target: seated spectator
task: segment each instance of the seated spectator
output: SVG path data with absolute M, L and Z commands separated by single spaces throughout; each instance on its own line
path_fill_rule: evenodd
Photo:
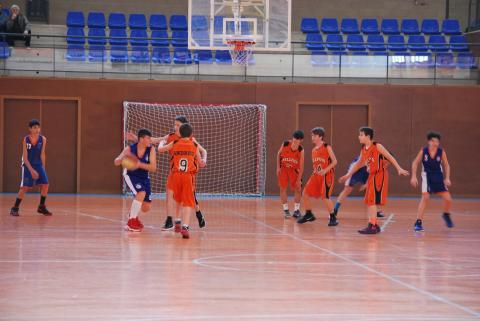
M 9 16 L 4 13 L 2 9 L 3 9 L 3 5 L 4 4 L 0 3 L 0 41 L 5 41 L 5 36 L 6 35 L 2 34 L 6 32 L 6 24 L 9 18 Z
M 30 50 L 31 32 L 30 23 L 26 17 L 21 13 L 18 5 L 12 5 L 10 11 L 10 17 L 6 24 L 6 32 L 13 35 L 7 35 L 7 42 L 12 48 L 15 44 L 15 40 L 25 40 L 25 46 Z

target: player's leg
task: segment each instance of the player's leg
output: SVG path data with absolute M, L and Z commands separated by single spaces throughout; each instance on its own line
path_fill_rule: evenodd
M 167 178 L 166 191 L 166 212 L 167 216 L 164 224 L 162 228 L 162 231 L 168 231 L 173 229 L 174 227 L 172 214 L 176 207 L 175 203 L 173 200 L 173 193 L 171 190 L 171 183 L 170 181 L 171 177 L 171 173 L 170 173 Z
M 139 214 L 142 209 L 142 206 L 145 198 L 146 192 L 144 191 L 138 191 L 135 196 L 134 200 L 132 202 L 130 210 L 129 215 L 128 221 L 126 227 L 127 230 L 135 232 L 139 232 L 142 230 L 143 226 L 139 220 L 138 218 Z
M 206 224 L 205 218 L 202 212 L 201 211 L 196 194 L 196 192 L 194 192 L 195 206 L 195 211 L 198 222 L 200 228 L 205 228 Z
M 367 206 L 368 223 L 367 227 L 358 231 L 361 234 L 376 234 L 380 232 L 380 227 L 378 226 L 377 211 L 377 204 L 384 204 L 386 199 L 382 186 L 378 186 L 376 183 L 376 179 L 379 179 L 379 181 L 383 182 L 382 173 L 379 173 L 372 175 L 368 178 L 366 191 L 365 198 L 365 203 Z
M 176 199 L 175 199 L 180 206 L 182 217 L 182 222 L 181 233 L 183 238 L 187 239 L 190 237 L 189 232 L 190 220 L 196 206 L 194 194 L 194 177 L 189 175 L 182 175 L 180 178 L 178 191 L 175 195 Z
M 430 198 L 430 194 L 427 192 L 423 192 L 417 209 L 417 217 L 416 221 L 414 225 L 414 230 L 417 231 L 422 231 L 424 230 L 423 226 L 424 214 Z
M 314 215 L 312 211 L 312 206 L 311 197 L 317 198 L 321 196 L 321 188 L 317 175 L 312 175 L 309 179 L 305 187 L 303 194 L 303 200 L 305 211 L 305 215 L 299 218 L 297 221 L 299 224 L 303 224 L 309 222 L 315 221 L 316 217 Z
M 442 216 L 448 228 L 453 228 L 454 224 L 451 218 L 450 211 L 452 200 L 452 198 L 450 192 L 446 191 L 438 194 L 443 198 L 443 202 L 444 210 Z
M 280 198 L 283 209 L 283 214 L 285 218 L 289 218 L 291 215 L 289 211 L 288 198 L 287 191 L 289 180 L 287 169 L 281 167 L 280 172 L 280 173 L 278 177 L 278 182 Z
M 40 202 L 37 211 L 39 213 L 48 216 L 53 214 L 47 209 L 47 208 L 45 204 L 48 193 L 49 188 L 49 184 L 47 175 L 45 170 L 43 166 L 37 166 L 39 167 L 35 167 L 35 169 L 39 175 L 39 177 L 36 182 L 36 184 L 40 186 L 40 193 L 41 191 Z
M 294 191 L 294 211 L 293 216 L 294 218 L 298 218 L 301 217 L 300 207 L 301 203 L 302 193 L 302 189 L 301 185 L 299 186 L 295 186 Z
M 329 214 L 329 221 L 328 226 L 337 226 L 338 224 L 336 214 L 334 210 L 334 206 L 332 200 L 331 202 L 331 198 L 334 186 L 334 177 L 333 173 L 329 173 L 322 177 L 323 181 L 323 185 L 321 198 L 326 206 L 327 210 Z
M 353 187 L 346 184 L 345 187 L 339 195 L 337 199 L 334 207 L 334 211 L 335 215 L 337 215 L 343 201 L 350 195 L 353 190 Z
M 21 186 L 18 193 L 13 207 L 11 208 L 10 215 L 15 216 L 19 216 L 19 209 L 20 205 L 26 194 L 30 188 L 29 186 Z

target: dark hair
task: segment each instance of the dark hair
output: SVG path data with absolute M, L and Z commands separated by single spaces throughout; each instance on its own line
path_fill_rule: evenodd
M 141 138 L 147 136 L 151 137 L 152 135 L 150 131 L 146 129 L 140 129 L 137 134 L 138 138 Z
M 179 129 L 180 135 L 183 138 L 187 138 L 191 136 L 193 131 L 193 130 L 192 126 L 188 123 L 185 123 L 181 125 Z
M 374 130 L 370 127 L 368 127 L 364 126 L 366 127 L 361 127 L 359 130 L 359 132 L 363 132 L 365 136 L 369 136 L 371 140 L 373 139 L 374 135 Z
M 36 119 L 33 119 L 29 121 L 28 126 L 30 128 L 34 127 L 35 126 L 40 126 L 40 121 Z
M 429 141 L 434 138 L 437 138 L 440 142 L 441 138 L 441 135 L 437 132 L 431 131 L 427 133 L 427 140 Z
M 175 121 L 179 121 L 180 123 L 184 124 L 188 123 L 188 120 L 186 116 L 180 115 L 181 116 L 177 116 L 175 119 Z
M 296 130 L 293 134 L 293 138 L 296 139 L 301 140 L 299 139 L 304 139 L 304 132 L 301 130 Z
M 317 135 L 323 138 L 325 135 L 325 131 L 323 127 L 316 127 L 311 130 L 311 132 L 312 134 Z

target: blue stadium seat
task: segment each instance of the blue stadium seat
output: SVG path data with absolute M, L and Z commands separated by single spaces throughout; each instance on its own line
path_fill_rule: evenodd
M 441 35 L 431 35 L 429 39 L 429 49 L 433 52 L 445 52 L 449 51 L 449 47 L 446 42 L 445 37 Z
M 83 12 L 73 11 L 71 11 L 67 13 L 66 22 L 67 27 L 84 28 L 85 26 L 85 18 Z
M 125 63 L 129 61 L 128 51 L 126 46 L 112 46 L 110 52 L 110 61 L 113 63 Z
M 361 32 L 365 34 L 371 34 L 376 35 L 380 33 L 380 32 L 377 20 L 375 19 L 363 19 L 361 25 Z
M 207 30 L 208 28 L 208 21 L 206 16 L 200 15 L 193 15 L 191 19 L 191 27 L 193 31 L 200 30 Z
M 132 49 L 130 57 L 132 63 L 149 63 L 150 61 L 150 56 L 148 47 L 142 46 L 133 46 Z
M 398 35 L 400 32 L 397 19 L 383 19 L 381 24 L 381 28 L 382 32 L 383 33 L 387 35 Z
M 147 22 L 146 18 L 144 14 L 130 14 L 129 17 L 129 28 L 132 29 L 137 29 L 146 30 L 147 28 Z
M 1 11 L 6 16 L 10 16 L 10 10 L 7 8 L 2 8 Z
M 168 47 L 169 45 L 169 38 L 168 34 L 166 30 L 153 30 L 151 34 L 151 40 L 152 46 L 157 47 Z
M 433 68 L 435 65 L 435 61 L 431 54 L 426 52 L 418 52 L 411 56 L 411 61 L 416 67 L 425 68 Z
M 217 50 L 215 53 L 215 60 L 217 64 L 230 65 L 232 64 L 232 61 L 231 56 L 228 50 Z
M 204 30 L 194 30 L 196 31 L 192 31 L 192 37 L 193 39 L 198 45 L 203 46 L 209 46 L 210 44 L 210 39 L 208 31 Z
M 148 46 L 148 35 L 146 31 L 147 30 L 139 29 L 132 29 L 130 35 L 130 44 L 133 46 Z
M 191 51 L 186 48 L 175 48 L 174 50 L 174 54 L 173 61 L 175 64 L 192 64 Z
M 311 60 L 311 65 L 315 67 L 316 66 L 321 66 L 319 67 L 326 66 L 331 66 L 330 59 L 328 58 L 330 58 L 325 51 L 321 50 L 311 51 L 311 55 L 310 62 Z
M 339 29 L 337 19 L 333 18 L 323 18 L 321 24 L 321 30 L 323 33 L 330 34 L 337 34 L 339 33 Z
M 187 19 L 185 15 L 172 15 L 170 18 L 170 28 L 173 32 L 175 30 L 186 31 L 188 28 Z
M 89 28 L 88 35 L 88 43 L 91 45 L 106 45 L 106 38 L 105 29 L 103 28 Z
M 359 32 L 358 22 L 357 19 L 353 18 L 343 18 L 341 22 L 341 32 L 345 34 L 358 34 Z
M 65 58 L 69 61 L 85 61 L 86 57 L 85 53 L 85 49 L 84 45 L 69 45 L 68 44 Z M 0 54 L 2 53 L 0 48 Z
M 428 46 L 427 46 L 425 41 L 425 37 L 421 35 L 410 35 L 408 39 L 408 47 L 411 51 L 420 52 L 424 52 L 428 51 Z
M 109 17 L 108 22 L 109 29 L 126 29 L 126 18 L 124 14 L 122 13 L 110 13 Z
M 470 52 L 460 52 L 462 53 L 458 53 L 457 60 L 457 66 L 462 69 L 476 69 L 478 66 L 477 62 L 477 58 Z
M 303 17 L 301 23 L 301 31 L 304 33 L 318 33 L 319 31 L 318 22 L 317 18 L 307 18 Z
M 214 19 L 214 34 L 222 34 L 223 32 L 223 21 L 224 17 L 222 16 L 215 16 Z
M 388 40 L 387 44 L 388 50 L 395 52 L 402 52 L 407 51 L 407 47 L 404 40 L 404 36 L 402 35 L 390 35 L 389 37 L 388 35 Z
M 435 66 L 438 68 L 455 68 L 456 66 L 454 59 L 454 57 L 452 53 L 448 53 L 442 52 L 444 53 L 437 53 L 434 60 L 435 60 Z
M 104 45 L 90 45 L 89 48 L 88 60 L 91 62 L 101 62 L 106 61 L 108 57 Z
M 401 31 L 406 35 L 416 35 L 420 34 L 419 25 L 417 20 L 415 19 L 403 19 L 401 25 Z
M 461 35 L 454 35 L 450 37 L 450 47 L 452 51 L 457 52 L 462 52 L 467 51 L 469 50 L 467 40 L 465 36 Z
M 446 34 L 447 35 L 459 35 L 462 33 L 459 21 L 455 19 L 447 19 L 443 21 L 442 26 L 442 33 Z
M 436 35 L 440 34 L 440 30 L 438 20 L 436 19 L 424 19 L 422 23 L 422 33 L 426 34 L 427 35 Z
M 188 32 L 186 31 L 173 31 L 171 40 L 172 46 L 177 47 L 187 47 L 188 45 Z
M 164 30 L 166 31 L 168 29 L 167 22 L 165 15 L 161 14 L 152 14 L 149 19 L 149 26 L 152 31 L 157 30 Z
M 365 46 L 363 37 L 364 36 L 355 34 L 351 34 L 347 36 L 347 49 L 350 51 L 359 51 L 361 52 L 366 50 L 366 46 Z
M 322 35 L 318 33 L 310 33 L 306 35 L 306 48 L 310 50 L 324 50 L 324 44 Z
M 386 47 L 384 43 L 385 41 L 383 35 L 369 35 L 367 38 L 367 46 L 368 50 L 376 52 L 382 52 L 386 51 Z
M 126 46 L 128 45 L 128 41 L 127 34 L 125 29 L 110 29 L 109 40 L 110 45 L 113 46 Z
M 106 21 L 105 16 L 103 12 L 91 12 L 88 14 L 87 23 L 89 28 L 105 28 L 106 26 Z
M 152 51 L 152 62 L 159 64 L 170 64 L 172 60 L 171 57 L 170 51 L 168 47 L 154 47 Z
M 68 28 L 67 33 L 67 43 L 70 44 L 84 44 L 85 42 L 85 38 L 84 29 L 82 28 Z
M 213 60 L 213 55 L 211 50 L 198 50 L 200 51 L 196 51 L 194 55 L 194 62 L 197 64 L 212 64 L 214 59 Z
M 334 34 L 328 34 L 326 40 L 326 46 L 328 50 L 332 51 L 336 51 L 340 52 L 345 51 L 345 45 L 343 39 L 344 38 L 340 35 Z

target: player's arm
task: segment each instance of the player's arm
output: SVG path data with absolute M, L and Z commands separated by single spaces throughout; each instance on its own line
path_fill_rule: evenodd
M 344 176 L 340 177 L 339 182 L 342 183 L 343 183 L 348 179 L 356 172 L 365 165 L 366 161 L 362 156 L 361 152 L 360 154 L 357 161 L 354 163 L 352 165 L 348 172 Z
M 138 168 L 146 170 L 153 173 L 156 172 L 157 167 L 156 156 L 156 152 L 153 147 L 150 150 L 150 155 L 149 160 L 150 158 L 150 163 L 148 164 L 140 162 L 138 162 Z
M 401 167 L 396 160 L 384 146 L 380 144 L 377 144 L 377 148 L 380 153 L 392 164 L 394 165 L 394 166 L 397 170 L 398 174 L 404 176 L 408 176 L 409 174 L 409 172 Z
M 324 175 L 334 168 L 337 164 L 338 162 L 331 146 L 329 144 L 327 147 L 327 151 L 331 160 L 331 162 L 326 168 L 322 169 L 319 173 L 320 175 Z
M 41 157 L 42 164 L 45 168 L 46 166 L 46 146 L 47 140 L 45 136 L 41 136 L 43 137 L 43 144 L 42 146 Z
M 413 187 L 417 187 L 418 185 L 417 172 L 418 166 L 421 160 L 423 152 L 421 149 L 417 154 L 414 160 L 413 160 L 411 169 L 412 173 L 410 174 L 412 174 L 411 178 L 410 183 Z
M 450 175 L 450 167 L 445 150 L 443 150 L 442 157 L 442 166 L 444 173 L 444 183 L 447 187 L 450 186 L 451 186 Z
M 201 168 L 205 167 L 205 163 L 202 158 L 201 153 L 199 148 L 198 147 L 195 155 L 196 161 L 196 162 Z
M 34 179 L 38 179 L 39 175 L 38 174 L 33 168 L 30 163 L 28 159 L 28 153 L 26 143 L 26 138 L 24 138 L 22 144 L 23 144 L 23 148 L 22 156 L 24 165 L 25 165 L 31 174 Z
M 173 148 L 173 144 L 175 143 L 172 142 L 168 144 L 163 146 L 159 146 L 158 151 L 159 153 L 163 153 L 169 151 Z
M 126 132 L 125 135 L 126 140 L 130 142 L 138 142 L 138 136 L 132 132 Z M 152 137 L 151 139 L 153 144 L 158 144 L 162 141 L 166 141 L 168 137 L 168 135 L 166 135 L 162 137 Z
M 207 158 L 207 153 L 206 149 L 202 147 L 194 137 L 193 142 L 195 142 L 196 143 L 202 159 L 203 162 L 206 166 Z
M 166 135 L 162 137 L 153 137 L 151 138 L 152 144 L 161 144 L 163 142 L 164 145 L 168 138 L 168 135 Z
M 116 166 L 120 166 L 124 157 L 130 154 L 130 148 L 131 147 L 127 146 L 122 151 L 114 160 L 114 165 Z
M 280 175 L 281 165 L 281 154 L 283 146 L 283 143 L 279 150 L 277 154 L 277 176 Z

